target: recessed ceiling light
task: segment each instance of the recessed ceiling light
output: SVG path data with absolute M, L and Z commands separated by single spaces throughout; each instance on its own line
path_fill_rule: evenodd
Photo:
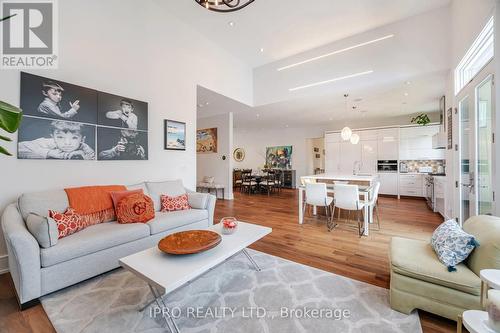
M 260 116 L 260 114 L 256 114 L 256 117 L 259 118 Z
M 285 125 L 286 128 L 290 127 L 288 126 L 290 125 Z
M 329 118 L 329 121 L 332 121 L 333 119 L 334 118 Z
M 411 83 L 411 81 L 406 81 L 405 83 L 406 85 L 410 85 Z
M 232 21 L 229 21 L 228 24 L 230 27 L 234 27 L 235 25 L 236 24 Z
M 205 105 L 209 105 L 210 103 L 209 102 L 205 102 Z
M 293 64 L 278 68 L 277 71 L 280 71 L 298 66 L 304 64 L 321 59 L 327 57 L 344 52 L 360 47 L 364 46 L 384 40 L 395 36 L 394 34 L 390 34 L 379 38 L 358 44 L 342 49 L 338 50 L 322 55 L 315 57 L 299 62 Z
M 324 81 L 314 83 L 296 87 L 288 89 L 290 90 L 288 91 L 294 91 L 307 88 L 330 83 L 346 79 L 355 77 L 369 74 L 373 73 L 373 69 L 368 71 L 362 72 L 348 75 Z
M 405 91 L 404 96 L 408 96 L 409 95 L 407 91 L 406 93 Z
M 264 52 L 264 48 L 260 48 L 260 52 L 263 53 Z

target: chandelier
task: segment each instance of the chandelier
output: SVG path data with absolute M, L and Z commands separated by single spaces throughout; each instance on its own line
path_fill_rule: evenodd
M 204 7 L 209 10 L 217 12 L 231 12 L 239 10 L 244 8 L 256 0 L 195 0 L 198 4 Z

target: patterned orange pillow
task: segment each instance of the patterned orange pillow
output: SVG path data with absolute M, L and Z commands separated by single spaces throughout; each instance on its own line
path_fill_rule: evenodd
M 58 238 L 62 238 L 77 232 L 87 227 L 88 225 L 82 217 L 78 214 L 77 214 L 73 208 L 69 207 L 64 213 L 56 212 L 58 211 L 49 210 L 49 217 L 53 219 L 56 223 L 58 228 Z
M 116 209 L 116 213 L 118 222 L 123 224 L 128 223 L 145 223 L 149 221 L 155 217 L 154 207 L 152 199 L 148 196 L 141 193 L 135 193 L 127 196 L 121 199 L 118 203 Z
M 176 211 L 192 209 L 191 208 L 190 204 L 189 206 L 188 198 L 187 194 L 183 194 L 183 195 L 172 197 L 166 195 L 162 195 L 160 196 L 161 204 L 161 212 L 169 212 Z

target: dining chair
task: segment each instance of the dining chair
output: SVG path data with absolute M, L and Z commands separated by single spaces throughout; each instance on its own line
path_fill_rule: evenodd
M 270 193 L 274 190 L 276 184 L 275 181 L 275 174 L 276 174 L 274 170 L 267 170 L 267 174 L 262 180 L 259 185 L 261 189 L 266 191 L 269 197 Z
M 306 199 L 304 202 L 302 210 L 304 214 L 307 206 L 314 206 L 325 207 L 327 218 L 327 225 L 329 232 L 333 228 L 331 225 L 333 218 L 331 207 L 332 209 L 333 198 L 327 195 L 327 187 L 325 183 L 306 183 L 306 192 L 305 190 Z
M 360 237 L 361 237 L 364 231 L 361 230 L 360 212 L 362 216 L 362 214 L 365 203 L 360 201 L 359 196 L 359 189 L 358 185 L 334 184 L 334 195 L 333 214 L 334 217 L 335 213 L 335 209 L 339 207 L 339 221 L 340 219 L 340 210 L 346 210 L 349 212 L 348 219 L 349 221 L 350 213 L 351 211 L 355 211 L 357 215 L 358 232 Z
M 367 204 L 368 206 L 373 207 L 373 213 L 375 213 L 377 221 L 377 227 L 376 231 L 380 230 L 380 219 L 378 209 L 378 197 L 381 184 L 380 181 L 376 182 L 373 188 L 372 196 L 370 200 Z
M 252 175 L 252 171 L 253 170 L 249 169 L 248 170 L 244 170 L 242 173 L 242 177 L 241 192 L 247 191 L 249 195 L 253 191 L 251 190 L 255 190 L 257 183 L 253 178 Z

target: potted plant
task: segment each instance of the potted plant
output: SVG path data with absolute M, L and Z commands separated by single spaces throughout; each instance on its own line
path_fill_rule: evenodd
M 411 123 L 413 124 L 417 124 L 423 126 L 424 126 L 430 123 L 430 120 L 427 114 L 423 113 L 422 113 L 411 119 Z
M 4 102 L 0 101 L 0 129 L 7 131 L 8 133 L 12 133 L 16 132 L 19 127 L 22 117 L 22 110 L 19 108 Z M 0 154 L 8 155 L 11 156 L 12 154 L 7 151 L 4 147 L 0 146 Z M 12 141 L 10 138 L 2 135 L 0 135 L 0 141 Z

